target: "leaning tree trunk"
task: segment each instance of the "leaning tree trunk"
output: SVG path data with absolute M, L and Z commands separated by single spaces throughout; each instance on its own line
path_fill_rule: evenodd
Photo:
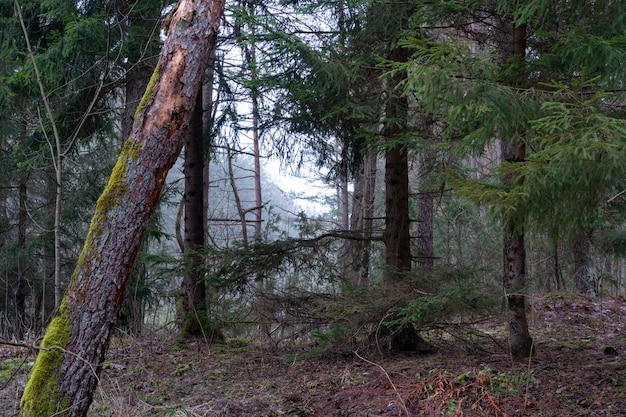
M 224 6 L 223 0 L 181 0 L 172 16 L 168 36 L 164 44 L 157 66 L 137 111 L 132 133 L 126 142 L 106 188 L 98 201 L 86 241 L 70 283 L 57 314 L 48 327 L 36 362 L 21 401 L 21 416 L 26 417 L 85 417 L 89 408 L 131 270 L 145 230 L 156 207 L 167 173 L 177 158 L 204 74 L 210 53 L 214 46 Z

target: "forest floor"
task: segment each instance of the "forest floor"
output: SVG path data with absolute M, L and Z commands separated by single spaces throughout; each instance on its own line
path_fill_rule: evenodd
M 537 355 L 522 362 L 513 362 L 507 353 L 505 320 L 496 316 L 475 327 L 476 332 L 458 331 L 465 341 L 453 340 L 436 331 L 429 335 L 436 348 L 431 354 L 381 353 L 374 347 L 359 350 L 336 349 L 317 356 L 309 354 L 311 346 L 267 346 L 236 339 L 223 344 L 209 345 L 200 340 L 179 344 L 164 338 L 115 339 L 111 346 L 89 417 L 234 416 L 362 416 L 626 416 L 626 304 L 623 298 L 590 299 L 573 294 L 556 294 L 534 299 L 529 317 Z M 0 346 L 0 416 L 17 416 L 19 400 L 33 356 L 24 348 Z

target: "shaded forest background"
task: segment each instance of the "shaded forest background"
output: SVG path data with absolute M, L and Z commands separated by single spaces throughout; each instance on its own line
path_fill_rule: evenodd
M 129 282 L 118 322 L 119 333 L 139 336 L 163 331 L 182 339 L 195 336 L 215 342 L 237 337 L 279 343 L 307 337 L 324 347 L 368 345 L 381 335 L 392 349 L 429 350 L 421 332 L 454 322 L 470 324 L 487 313 L 527 310 L 527 296 L 556 291 L 576 291 L 592 297 L 622 296 L 626 293 L 625 232 L 626 125 L 624 121 L 624 71 L 626 59 L 626 10 L 622 1 L 430 2 L 361 1 L 260 3 L 253 1 L 229 2 L 199 102 L 201 117 L 168 181 Z M 105 185 L 150 78 L 173 4 L 159 1 L 22 1 L 0 2 L 0 161 L 0 328 L 2 340 L 38 339 L 61 301 L 77 261 L 97 199 Z M 266 163 L 279 163 L 283 177 L 300 172 L 324 187 L 291 191 L 265 171 Z M 317 200 L 316 211 L 297 204 L 297 199 Z M 528 356 L 530 348 L 522 346 L 519 356 Z

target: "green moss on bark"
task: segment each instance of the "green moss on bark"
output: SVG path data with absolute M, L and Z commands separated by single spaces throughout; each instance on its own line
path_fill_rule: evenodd
M 41 350 L 34 365 L 31 376 L 25 388 L 20 404 L 20 416 L 25 417 L 37 417 L 64 416 L 68 414 L 64 411 L 67 407 L 67 400 L 61 399 L 59 391 L 59 378 L 65 354 L 64 351 L 70 338 L 70 321 L 64 304 L 62 304 L 57 314 L 48 327 L 41 345 L 46 350 Z
M 126 192 L 127 188 L 126 180 L 127 162 L 130 160 L 137 160 L 141 145 L 141 143 L 136 142 L 133 138 L 129 138 L 125 143 L 105 189 L 99 198 L 96 207 L 85 244 L 79 257 L 76 270 L 80 270 L 88 258 L 95 255 L 92 247 L 94 235 L 101 233 L 103 222 L 108 213 L 120 203 L 120 196 Z M 70 289 L 74 282 L 74 275 L 70 284 Z
M 160 69 L 160 62 L 158 62 L 152 75 L 150 79 L 145 92 L 136 110 L 134 118 L 136 121 L 138 118 L 145 109 L 153 100 L 155 95 L 154 86 L 159 77 Z

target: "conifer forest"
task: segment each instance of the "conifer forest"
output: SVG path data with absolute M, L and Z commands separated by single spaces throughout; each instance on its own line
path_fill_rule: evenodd
M 0 0 L 0 417 L 237 417 L 626 416 L 626 1 L 614 0 L 403 0 Z

